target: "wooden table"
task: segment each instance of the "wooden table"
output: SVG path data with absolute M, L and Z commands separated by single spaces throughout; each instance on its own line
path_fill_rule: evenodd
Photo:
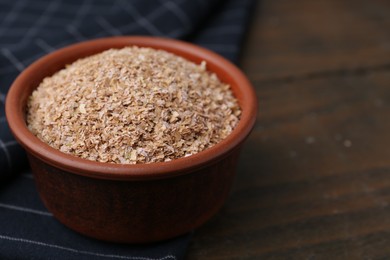
M 204 226 L 196 231 L 188 252 L 189 259 L 390 259 L 390 0 L 367 0 L 264 0 L 258 2 L 244 47 L 241 66 L 255 86 L 260 104 L 257 124 L 243 150 L 234 186 L 231 195 L 219 214 Z

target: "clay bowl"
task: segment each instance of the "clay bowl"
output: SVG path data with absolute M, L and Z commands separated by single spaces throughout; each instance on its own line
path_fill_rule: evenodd
M 129 243 L 143 243 L 166 239 L 183 234 L 200 226 L 216 213 L 226 199 L 233 180 L 240 146 L 249 134 L 255 122 L 257 107 L 257 100 L 252 86 L 240 70 L 222 57 L 208 50 L 180 41 L 150 37 L 116 37 L 89 41 L 72 45 L 54 52 L 41 58 L 23 71 L 14 82 L 7 96 L 6 105 L 6 115 L 12 132 L 17 140 L 27 152 L 39 194 L 47 208 L 60 222 L 79 233 L 102 240 Z M 77 59 L 101 52 L 110 48 L 119 48 L 130 45 L 145 46 L 168 51 L 198 63 L 205 60 L 209 70 L 215 72 L 222 81 L 229 83 L 242 109 L 242 116 L 236 128 L 227 138 L 211 148 L 191 156 L 161 163 L 129 165 L 94 162 L 63 153 L 42 142 L 29 131 L 26 125 L 25 116 L 27 98 L 45 77 L 51 75 Z

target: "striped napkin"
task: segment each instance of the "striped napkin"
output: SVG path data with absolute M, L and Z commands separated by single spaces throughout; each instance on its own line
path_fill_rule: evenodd
M 151 35 L 183 39 L 210 49 L 237 63 L 241 44 L 254 0 L 72 0 L 37 0 L 33 1 L 23 0 L 0 0 L 0 224 L 0 259 L 136 259 L 140 260 L 153 259 L 179 259 L 184 256 L 190 235 L 147 246 L 129 246 L 101 242 L 78 235 L 59 224 L 44 207 L 38 197 L 23 149 L 19 146 L 10 133 L 5 117 L 4 106 L 7 92 L 12 82 L 24 68 L 40 57 L 57 49 L 76 42 L 103 37 L 121 35 Z

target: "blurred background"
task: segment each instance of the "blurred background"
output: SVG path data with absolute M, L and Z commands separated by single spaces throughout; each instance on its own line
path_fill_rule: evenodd
M 333 0 L 299 0 L 295 1 L 273 0 L 262 0 L 257 3 L 244 46 L 240 64 L 255 86 L 260 104 L 257 124 L 243 151 L 234 189 L 225 207 L 215 219 L 196 232 L 189 251 L 189 259 L 390 259 L 390 253 L 390 26 L 390 2 L 382 0 L 365 1 Z

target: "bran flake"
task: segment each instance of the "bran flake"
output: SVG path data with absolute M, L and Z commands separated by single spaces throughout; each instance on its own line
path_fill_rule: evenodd
M 111 49 L 92 56 L 80 59 L 49 77 L 45 78 L 28 100 L 27 119 L 29 130 L 45 143 L 65 153 L 93 161 L 128 164 L 159 162 L 169 161 L 178 158 L 192 155 L 210 147 L 227 137 L 238 123 L 241 111 L 229 85 L 222 83 L 215 74 L 207 71 L 205 61 L 198 65 L 166 51 L 137 47 L 128 47 L 121 49 Z

